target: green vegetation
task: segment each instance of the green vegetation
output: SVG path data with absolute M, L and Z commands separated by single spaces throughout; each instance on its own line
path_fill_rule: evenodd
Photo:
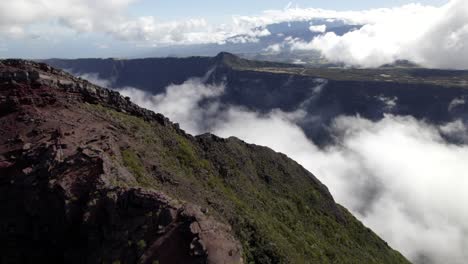
M 274 67 L 268 66 L 266 67 L 245 67 L 238 70 L 244 70 L 275 73 L 282 74 L 289 74 L 324 78 L 329 80 L 346 81 L 386 82 L 408 83 L 419 84 L 428 84 L 444 86 L 461 87 L 468 87 L 468 71 L 446 70 L 437 70 L 417 68 L 386 68 L 366 69 L 350 68 L 352 69 L 317 67 L 303 68 L 287 66 Z
M 143 240 L 139 240 L 137 243 L 138 248 L 141 249 L 145 249 L 147 245 L 145 241 Z
M 226 140 L 207 137 L 196 138 L 186 135 L 173 127 L 147 122 L 133 116 L 95 105 L 85 105 L 93 114 L 101 117 L 117 129 L 119 134 L 125 141 L 126 147 L 119 147 L 121 155 L 115 155 L 116 163 L 124 165 L 135 177 L 139 186 L 161 190 L 171 196 L 206 207 L 213 216 L 231 225 L 236 236 L 242 242 L 246 263 L 318 263 L 323 264 L 334 263 L 345 264 L 349 263 L 384 264 L 409 263 L 405 258 L 391 248 L 369 229 L 364 226 L 345 209 L 335 203 L 325 187 L 311 174 L 295 162 L 283 155 L 274 152 L 267 148 L 249 145 L 237 139 L 231 138 Z M 146 248 L 146 242 L 142 240 L 136 243 L 139 248 Z M 158 177 L 152 175 L 163 175 Z
M 133 174 L 138 178 L 143 178 L 145 175 L 145 170 L 141 162 L 137 156 L 132 150 L 128 149 L 123 151 L 122 150 L 122 155 L 123 161 L 125 166 L 130 169 Z
M 464 87 L 468 87 L 468 71 L 464 70 L 448 70 L 430 69 L 422 68 L 414 64 L 390 65 L 383 67 L 371 69 L 369 68 L 355 68 L 329 67 L 325 66 L 330 62 L 325 62 L 324 67 L 321 62 L 314 66 L 305 67 L 298 65 L 265 61 L 250 60 L 244 59 L 228 53 L 221 53 L 218 57 L 224 64 L 235 70 L 252 71 L 267 72 L 281 74 L 309 76 L 323 78 L 330 80 L 345 81 L 391 82 L 422 84 L 428 84 L 444 86 Z M 310 56 L 310 52 L 306 54 L 302 56 Z
M 146 185 L 149 185 L 149 183 L 145 177 L 146 177 L 146 171 L 141 161 L 135 152 L 134 152 L 130 149 L 126 149 L 121 152 L 124 166 L 128 168 L 133 174 L 135 177 L 138 183 Z
M 178 147 L 175 151 L 175 155 L 180 162 L 182 167 L 194 169 L 209 169 L 210 165 L 209 161 L 205 159 L 198 157 L 195 151 L 195 147 L 189 141 L 189 140 L 182 136 L 177 134 L 175 137 L 178 143 Z

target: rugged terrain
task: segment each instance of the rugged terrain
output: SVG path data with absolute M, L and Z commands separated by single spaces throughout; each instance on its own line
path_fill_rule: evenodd
M 0 211 L 0 263 L 294 263 L 408 263 L 407 260 L 335 202 L 325 186 L 313 175 L 284 155 L 263 147 L 247 144 L 236 138 L 222 139 L 210 134 L 194 137 L 186 133 L 163 116 L 138 107 L 116 92 L 102 88 L 44 64 L 18 60 L 0 60 Z
M 332 120 L 341 115 L 359 115 L 367 119 L 376 120 L 382 119 L 385 114 L 402 115 L 410 115 L 418 119 L 423 119 L 435 124 L 440 124 L 460 119 L 468 122 L 468 105 L 464 102 L 468 101 L 468 71 L 426 69 L 403 63 L 372 69 L 335 68 L 319 67 L 302 67 L 295 65 L 245 60 L 228 53 L 221 53 L 215 57 L 167 58 L 156 58 L 125 60 L 104 59 L 46 60 L 50 64 L 77 74 L 94 73 L 101 79 L 109 80 L 113 88 L 133 87 L 155 94 L 162 94 L 169 84 L 180 84 L 192 77 L 201 77 L 209 73 L 206 79 L 206 83 L 224 83 L 226 87 L 220 99 L 222 103 L 244 107 L 259 112 L 263 112 L 278 109 L 286 111 L 304 110 L 308 116 L 317 117 L 313 122 L 300 124 L 309 137 L 319 144 L 324 144 L 330 141 L 328 128 Z

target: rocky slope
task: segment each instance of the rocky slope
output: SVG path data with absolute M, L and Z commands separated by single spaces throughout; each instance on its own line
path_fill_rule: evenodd
M 115 92 L 100 87 L 43 64 L 17 60 L 0 61 L 0 212 L 0 263 L 294 263 L 409 263 L 406 259 L 353 217 L 346 209 L 336 204 L 327 189 L 316 177 L 288 158 L 267 148 L 247 144 L 235 138 L 224 139 L 208 134 L 195 137 L 187 134 L 163 116 L 138 107 Z

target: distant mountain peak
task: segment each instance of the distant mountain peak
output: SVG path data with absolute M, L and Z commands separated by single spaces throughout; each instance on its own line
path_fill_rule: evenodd
M 216 64 L 226 66 L 233 66 L 238 65 L 243 63 L 241 62 L 247 61 L 231 53 L 227 52 L 221 52 L 214 57 L 214 62 L 215 60 Z
M 421 66 L 411 61 L 407 60 L 397 60 L 392 63 L 386 64 L 385 64 L 379 67 L 380 68 L 421 68 Z
M 219 53 L 214 57 L 218 60 L 233 59 L 238 59 L 240 58 L 232 53 L 226 52 L 221 52 Z
M 213 58 L 217 66 L 232 68 L 241 69 L 251 69 L 255 68 L 274 67 L 299 67 L 296 65 L 290 64 L 277 62 L 263 61 L 253 60 L 242 58 L 234 54 L 227 52 L 221 52 Z

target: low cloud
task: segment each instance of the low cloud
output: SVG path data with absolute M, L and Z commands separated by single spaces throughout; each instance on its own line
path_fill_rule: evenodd
M 375 97 L 384 104 L 385 104 L 385 110 L 389 111 L 395 108 L 397 105 L 398 98 L 396 97 L 387 97 L 382 95 L 378 95 L 380 96 Z
M 456 109 L 461 106 L 465 105 L 466 103 L 465 99 L 463 98 L 456 98 L 452 100 L 448 107 L 448 109 L 450 112 Z
M 273 44 L 264 49 L 265 52 L 272 54 L 278 54 L 282 51 L 282 47 L 281 44 Z
M 77 74 L 72 71 L 74 70 L 68 69 L 66 71 L 71 73 L 80 78 L 87 80 L 92 83 L 99 86 L 106 88 L 111 88 L 113 84 L 113 81 L 111 80 L 103 79 L 99 77 L 99 74 L 95 73 L 91 73 Z
M 154 96 L 140 90 L 129 87 L 118 90 L 122 95 L 130 97 L 132 101 L 143 107 L 165 115 L 172 120 L 181 124 L 184 129 L 194 134 L 199 134 L 207 130 L 210 125 L 211 120 L 216 120 L 218 112 L 220 109 L 220 104 L 215 101 L 211 102 L 208 107 L 201 107 L 199 102 L 219 97 L 224 91 L 224 85 L 204 85 L 200 78 L 193 78 L 180 85 L 171 85 L 167 87 L 165 93 Z
M 444 125 L 440 127 L 441 134 L 446 137 L 456 142 L 460 142 L 466 144 L 468 144 L 468 128 L 466 124 L 462 121 L 461 120 L 458 120 L 451 122 Z
M 468 146 L 447 143 L 444 138 L 448 135 L 467 136 L 465 124 L 460 120 L 439 127 L 408 116 L 387 115 L 382 120 L 374 122 L 357 116 L 342 116 L 335 119 L 330 129 L 337 141 L 321 149 L 307 136 L 299 125 L 304 120 L 310 118 L 299 104 L 297 111 L 289 112 L 275 110 L 265 113 L 257 113 L 239 106 L 221 104 L 219 98 L 225 90 L 225 85 L 205 85 L 202 79 L 194 78 L 181 85 L 171 85 L 161 95 L 152 95 L 134 88 L 125 88 L 120 91 L 139 105 L 166 115 L 190 133 L 198 134 L 210 131 L 222 137 L 236 136 L 248 142 L 266 146 L 286 154 L 301 164 L 327 185 L 338 202 L 346 206 L 363 222 L 415 263 L 442 263 L 461 264 L 466 262 L 468 242 L 468 212 L 465 207 L 468 202 L 468 174 Z M 381 99 L 387 102 L 392 101 L 391 97 Z M 316 90 L 320 94 L 321 83 Z

